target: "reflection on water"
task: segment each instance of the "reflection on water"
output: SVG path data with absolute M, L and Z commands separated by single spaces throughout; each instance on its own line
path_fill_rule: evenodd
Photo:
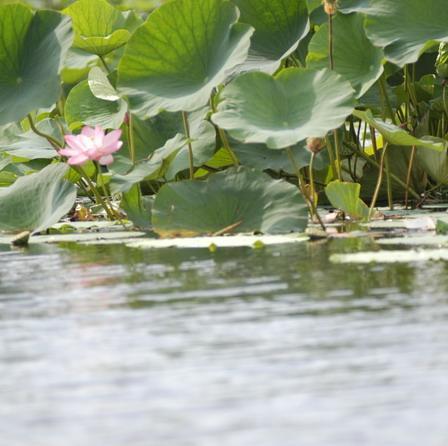
M 329 253 L 351 251 L 367 241 L 341 240 L 327 243 L 277 247 L 262 250 L 224 249 L 212 254 L 205 250 L 133 250 L 118 246 L 34 246 L 28 251 L 0 249 L 0 444 L 7 446 L 146 446 L 151 445 L 320 446 L 445 446 L 448 441 L 448 264 L 335 266 L 328 263 Z

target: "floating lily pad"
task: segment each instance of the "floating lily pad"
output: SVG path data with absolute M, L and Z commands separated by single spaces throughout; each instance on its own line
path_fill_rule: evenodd
M 29 239 L 30 244 L 45 243 L 87 243 L 91 244 L 97 242 L 107 241 L 109 243 L 126 243 L 133 239 L 142 237 L 146 235 L 144 232 L 128 231 L 118 231 L 106 232 L 91 232 L 67 234 L 43 235 L 34 236 Z
M 286 244 L 293 244 L 302 243 L 310 239 L 302 234 L 274 235 L 266 235 L 262 236 L 248 235 L 239 234 L 241 235 L 229 236 L 201 237 L 175 238 L 167 239 L 154 239 L 146 238 L 127 243 L 127 246 L 132 248 L 149 249 L 178 248 L 198 248 L 206 249 L 247 247 L 256 248 L 266 246 Z
M 416 246 L 444 246 L 448 245 L 448 236 L 444 235 L 431 235 L 415 236 L 411 236 L 407 235 L 406 237 L 397 237 L 378 239 L 377 243 L 381 245 L 393 245 Z
M 358 97 L 363 96 L 383 73 L 383 66 L 384 54 L 382 50 L 373 46 L 365 33 L 363 25 L 364 17 L 358 14 L 345 15 L 337 14 L 333 20 L 334 52 L 334 70 L 351 83 L 356 92 Z M 328 46 L 328 24 L 323 24 L 313 37 L 309 45 L 309 52 L 307 58 L 307 67 L 319 69 L 328 67 L 329 61 Z
M 238 23 L 239 14 L 237 8 L 228 1 L 218 0 L 177 0 L 163 5 L 152 13 L 144 24 L 138 28 L 130 40 L 119 66 L 119 86 L 123 94 L 129 98 L 132 111 L 142 118 L 154 116 L 163 110 L 170 111 L 193 111 L 203 106 L 209 101 L 212 90 L 224 81 L 246 59 L 253 30 L 249 25 Z
M 273 180 L 267 175 L 258 171 L 240 167 L 212 175 L 205 181 L 186 181 L 168 184 L 162 187 L 155 200 L 153 211 L 153 224 L 156 232 L 165 235 L 182 235 L 205 234 L 220 232 L 238 233 L 255 231 L 269 234 L 276 233 L 301 232 L 305 229 L 308 221 L 308 210 L 304 200 L 295 186 L 280 180 Z
M 39 108 L 51 107 L 58 99 L 61 91 L 59 75 L 62 69 L 65 56 L 72 43 L 72 35 L 70 19 L 55 11 L 44 10 L 33 13 L 31 9 L 21 4 L 0 5 L 0 125 L 20 120 L 29 113 Z
M 414 263 L 432 261 L 448 261 L 448 249 L 435 249 L 431 250 L 411 250 L 395 251 L 389 250 L 374 252 L 361 252 L 349 254 L 334 254 L 330 256 L 330 261 L 333 263 L 348 264 L 352 263 L 357 264 L 363 264 L 378 263 L 382 264 L 387 263 Z
M 39 172 L 19 178 L 12 186 L 5 188 L 0 188 L 0 230 L 11 232 L 17 232 L 27 230 L 37 232 L 41 231 L 51 226 L 70 211 L 75 202 L 76 196 L 75 186 L 64 179 L 68 169 L 66 164 L 51 164 Z
M 241 13 L 240 21 L 251 25 L 256 29 L 251 41 L 251 46 L 248 58 L 241 68 L 242 72 L 253 70 L 266 72 L 272 74 L 279 68 L 281 61 L 296 50 L 301 40 L 305 37 L 309 30 L 309 24 L 307 4 L 306 0 L 234 0 Z
M 226 86 L 219 98 L 218 112 L 212 116 L 213 123 L 228 131 L 233 138 L 246 143 L 263 143 L 273 150 L 289 147 L 310 136 L 323 137 L 329 130 L 339 127 L 354 109 L 354 92 L 350 84 L 335 73 L 325 69 L 320 71 L 290 68 L 280 72 L 277 76 L 273 77 L 265 73 L 253 72 L 243 74 Z

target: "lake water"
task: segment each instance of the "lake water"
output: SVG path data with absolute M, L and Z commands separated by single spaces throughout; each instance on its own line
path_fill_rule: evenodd
M 444 262 L 415 265 L 385 265 L 339 266 L 328 263 L 329 253 L 355 250 L 360 241 L 338 240 L 262 249 L 222 249 L 213 254 L 205 250 L 134 250 L 118 246 L 35 246 L 26 251 L 0 249 L 0 446 L 353 446 L 446 446 L 448 442 L 448 265 Z

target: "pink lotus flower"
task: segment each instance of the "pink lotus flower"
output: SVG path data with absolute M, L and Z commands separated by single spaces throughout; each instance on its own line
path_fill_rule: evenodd
M 59 150 L 59 154 L 66 156 L 70 165 L 83 165 L 87 160 L 97 161 L 103 165 L 108 165 L 113 162 L 113 158 L 112 154 L 122 148 L 123 142 L 119 140 L 121 136 L 121 130 L 115 130 L 106 135 L 104 130 L 99 126 L 92 128 L 85 126 L 82 130 L 81 134 L 77 135 L 66 135 L 65 138 L 67 145 L 64 149 Z

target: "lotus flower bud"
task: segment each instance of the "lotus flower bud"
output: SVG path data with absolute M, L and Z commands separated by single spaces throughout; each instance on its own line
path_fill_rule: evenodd
M 326 14 L 331 16 L 335 14 L 336 14 L 338 0 L 323 0 L 324 9 Z
M 306 149 L 311 153 L 317 154 L 321 151 L 322 151 L 325 146 L 325 144 L 324 139 L 315 137 L 308 137 L 306 141 Z
M 448 43 L 441 43 L 439 47 L 439 53 L 436 62 L 436 70 L 439 77 L 443 79 L 448 79 Z

